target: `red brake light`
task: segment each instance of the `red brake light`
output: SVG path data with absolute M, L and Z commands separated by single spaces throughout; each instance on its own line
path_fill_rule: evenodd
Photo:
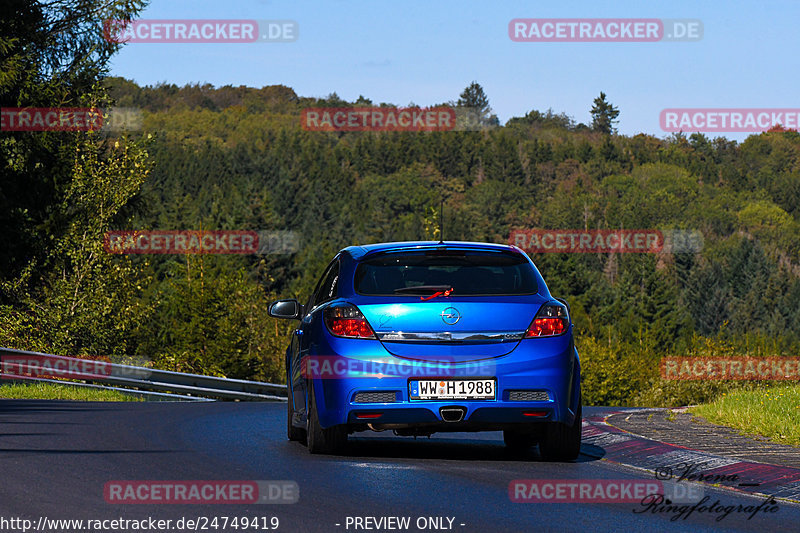
M 562 334 L 567 328 L 564 319 L 558 318 L 535 318 L 534 320 L 526 332 L 526 337 L 532 337 L 553 336 Z
M 374 339 L 375 335 L 367 321 L 357 307 L 350 305 L 326 307 L 323 312 L 324 321 L 330 333 L 336 336 L 348 338 L 369 338 Z
M 549 414 L 548 413 L 547 411 L 524 411 L 522 416 L 535 417 L 545 417 Z
M 529 326 L 525 334 L 525 338 L 555 336 L 560 335 L 566 332 L 570 324 L 566 307 L 560 304 L 545 304 L 540 310 Z

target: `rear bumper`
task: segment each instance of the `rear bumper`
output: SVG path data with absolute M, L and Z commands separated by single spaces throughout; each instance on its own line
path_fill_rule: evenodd
M 421 408 L 415 407 L 407 407 L 385 410 L 380 405 L 372 407 L 353 409 L 349 411 L 347 425 L 353 428 L 366 429 L 370 427 L 377 430 L 388 429 L 419 429 L 421 433 L 430 432 L 460 432 L 502 430 L 514 427 L 524 427 L 553 420 L 554 409 L 538 407 L 531 408 L 507 407 L 479 407 L 471 409 L 463 403 L 439 403 L 440 408 L 450 409 L 463 406 L 465 410 L 465 419 L 460 421 L 444 421 L 440 411 L 432 404 Z M 362 419 L 359 415 L 370 414 L 381 413 L 380 418 Z M 524 413 L 536 413 L 535 418 Z
M 507 427 L 546 422 L 573 423 L 580 390 L 580 366 L 577 352 L 571 341 L 571 332 L 561 337 L 523 340 L 512 352 L 504 356 L 479 362 L 457 362 L 440 365 L 432 363 L 426 365 L 423 371 L 399 373 L 392 375 L 345 374 L 331 378 L 309 380 L 315 390 L 320 424 L 324 427 L 345 424 L 357 429 L 369 424 L 377 428 L 419 427 L 442 431 L 470 431 L 503 429 Z M 445 379 L 456 376 L 462 378 L 496 378 L 496 395 L 494 400 L 414 400 L 409 398 L 409 381 L 415 379 Z M 343 359 L 342 368 L 346 368 L 350 358 L 362 362 L 369 352 L 380 353 L 375 358 L 384 362 L 393 360 L 401 366 L 409 361 L 390 356 L 377 341 L 352 340 L 358 350 L 350 356 L 325 354 L 326 358 Z M 356 395 L 363 392 L 394 392 L 395 401 L 383 403 L 355 402 Z M 549 397 L 546 401 L 514 401 L 510 396 L 511 391 L 545 391 Z M 463 420 L 456 422 L 444 421 L 441 412 L 442 407 L 463 408 Z

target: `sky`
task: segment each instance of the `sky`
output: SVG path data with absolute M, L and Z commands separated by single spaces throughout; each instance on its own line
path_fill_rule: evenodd
M 644 132 L 659 137 L 669 136 L 659 125 L 659 113 L 666 108 L 800 108 L 800 1 L 733 1 L 729 0 L 649 2 L 633 1 L 573 1 L 551 2 L 417 0 L 387 1 L 152 0 L 139 19 L 229 19 L 290 20 L 298 22 L 299 36 L 294 42 L 229 43 L 127 43 L 112 61 L 111 75 L 132 79 L 140 85 L 202 83 L 258 87 L 277 84 L 289 85 L 299 96 L 322 97 L 334 92 L 349 102 L 363 95 L 376 103 L 435 105 L 455 99 L 472 80 L 482 85 L 501 123 L 534 109 L 567 113 L 577 122 L 591 123 L 591 103 L 602 90 L 620 111 L 618 131 L 626 136 Z M 514 42 L 507 33 L 510 20 L 520 18 L 628 18 L 697 19 L 703 22 L 703 39 L 686 42 Z M 725 132 L 725 137 L 742 141 L 748 134 Z

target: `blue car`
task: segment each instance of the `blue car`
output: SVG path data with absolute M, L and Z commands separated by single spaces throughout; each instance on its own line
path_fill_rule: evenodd
M 347 247 L 334 256 L 305 306 L 293 299 L 271 302 L 270 316 L 300 321 L 286 354 L 288 397 L 287 437 L 293 441 L 305 441 L 310 453 L 340 453 L 345 451 L 349 433 L 390 430 L 401 436 L 428 436 L 436 432 L 503 431 L 505 445 L 518 452 L 538 444 L 541 457 L 552 460 L 573 460 L 579 455 L 581 438 L 581 408 L 580 365 L 567 303 L 552 296 L 537 268 L 524 252 L 515 246 L 467 242 L 399 242 Z

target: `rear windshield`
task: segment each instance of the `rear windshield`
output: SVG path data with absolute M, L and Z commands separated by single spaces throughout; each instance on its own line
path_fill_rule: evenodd
M 538 292 L 536 280 L 529 262 L 521 254 L 438 251 L 434 251 L 405 254 L 386 254 L 361 262 L 355 272 L 355 288 L 357 293 L 365 295 L 406 295 L 429 294 L 442 290 L 451 289 L 452 296 L 475 295 L 529 295 Z

